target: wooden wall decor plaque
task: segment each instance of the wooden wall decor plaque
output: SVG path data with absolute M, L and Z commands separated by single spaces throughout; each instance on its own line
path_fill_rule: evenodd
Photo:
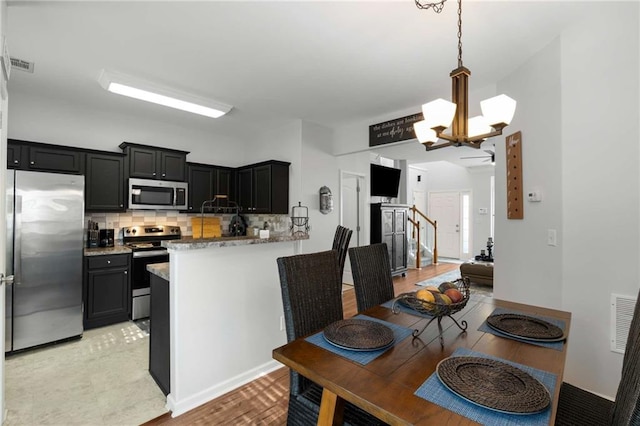
M 506 137 L 506 168 L 507 190 L 507 219 L 523 219 L 523 201 L 522 178 L 522 136 L 520 131 Z

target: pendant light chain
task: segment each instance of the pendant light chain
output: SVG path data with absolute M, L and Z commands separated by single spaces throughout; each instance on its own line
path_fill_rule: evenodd
M 458 40 L 458 67 L 462 67 L 463 66 L 462 57 L 462 44 L 461 40 L 462 36 L 462 11 L 461 0 L 458 0 L 458 34 L 457 32 Z

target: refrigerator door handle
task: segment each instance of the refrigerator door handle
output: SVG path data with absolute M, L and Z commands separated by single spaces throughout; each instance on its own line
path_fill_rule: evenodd
M 16 194 L 15 201 L 15 208 L 14 212 L 15 216 L 14 235 L 14 281 L 15 285 L 20 285 L 22 269 L 22 251 L 21 253 L 22 245 L 21 237 L 22 225 L 22 196 Z
M 4 284 L 5 283 L 8 285 L 12 284 L 14 280 L 14 276 L 13 275 L 3 276 L 5 275 L 0 273 L 0 285 Z

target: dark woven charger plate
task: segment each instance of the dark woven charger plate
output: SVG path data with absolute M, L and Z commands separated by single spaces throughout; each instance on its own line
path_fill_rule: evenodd
M 387 347 L 393 343 L 394 339 L 393 331 L 385 325 L 378 322 L 361 319 L 353 318 L 351 319 L 339 320 L 326 327 L 323 331 L 325 339 L 330 343 L 342 348 L 353 350 L 375 350 Z
M 564 331 L 559 327 L 546 321 L 541 319 L 519 314 L 505 313 L 507 314 L 500 314 L 490 315 L 487 319 L 487 324 L 491 327 L 506 334 L 527 339 L 546 341 L 545 340 L 551 341 L 562 340 L 564 337 Z
M 436 370 L 439 379 L 451 391 L 470 402 L 495 411 L 512 414 L 534 414 L 545 410 L 552 402 L 548 391 L 543 384 L 529 374 L 509 364 L 492 359 L 477 357 L 461 356 L 446 358 L 439 363 Z

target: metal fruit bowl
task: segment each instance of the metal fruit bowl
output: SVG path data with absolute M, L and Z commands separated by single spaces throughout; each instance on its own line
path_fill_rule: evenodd
M 439 329 L 441 347 L 444 347 L 441 324 L 440 323 L 442 318 L 446 316 L 450 318 L 464 332 L 467 327 L 467 323 L 463 320 L 459 324 L 451 315 L 460 311 L 466 306 L 470 296 L 470 282 L 468 277 L 464 277 L 451 282 L 456 286 L 454 287 L 462 293 L 463 298 L 458 302 L 449 304 L 443 303 L 435 303 L 416 298 L 416 292 L 404 293 L 398 296 L 394 301 L 392 307 L 392 311 L 397 314 L 400 312 L 400 305 L 404 306 L 419 313 L 432 317 L 421 330 L 414 330 L 413 335 L 415 337 L 419 336 L 433 320 L 437 319 Z
M 461 293 L 463 296 L 462 300 L 458 302 L 449 304 L 441 303 L 435 303 L 420 299 L 416 297 L 416 292 L 406 293 L 400 294 L 394 303 L 394 309 L 395 307 L 395 303 L 399 303 L 418 312 L 431 316 L 444 316 L 453 314 L 459 311 L 465 307 L 469 299 L 470 291 L 469 287 L 470 285 L 468 277 L 463 277 L 452 282 Z

